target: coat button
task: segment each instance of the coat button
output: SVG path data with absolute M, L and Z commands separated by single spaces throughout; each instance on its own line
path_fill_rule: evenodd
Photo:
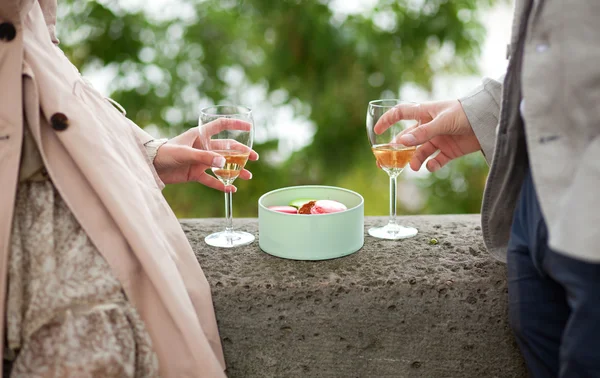
M 57 131 L 62 131 L 67 129 L 69 125 L 68 118 L 62 113 L 56 113 L 52 115 L 50 119 L 51 123 L 53 129 Z
M 16 34 L 16 30 L 13 24 L 8 22 L 5 22 L 0 24 L 0 40 L 11 41 L 15 38 Z

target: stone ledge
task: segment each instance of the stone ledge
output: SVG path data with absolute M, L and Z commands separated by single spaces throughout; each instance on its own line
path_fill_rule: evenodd
M 478 215 L 400 217 L 401 223 L 416 226 L 420 232 L 417 237 L 401 241 L 381 241 L 366 235 L 363 250 L 347 257 L 323 262 L 305 262 L 280 259 L 261 252 L 258 243 L 232 250 L 216 249 L 203 244 L 203 237 L 224 227 L 224 219 L 189 219 L 181 222 L 211 285 L 230 378 L 345 377 L 478 377 L 526 377 L 525 368 L 507 324 L 507 292 L 505 266 L 488 256 L 483 244 Z M 257 235 L 256 219 L 236 219 L 234 225 Z M 366 217 L 366 228 L 387 221 L 384 217 Z M 436 238 L 440 244 L 430 245 L 431 238 Z

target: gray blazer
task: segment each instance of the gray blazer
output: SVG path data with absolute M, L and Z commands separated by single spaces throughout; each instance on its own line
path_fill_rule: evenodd
M 526 169 L 530 166 L 543 214 L 548 226 L 550 247 L 560 253 L 589 262 L 600 263 L 600 0 L 516 0 L 515 15 L 509 49 L 509 65 L 502 83 L 487 78 L 474 92 L 460 100 L 479 141 L 486 159 L 491 166 L 482 207 L 482 227 L 487 247 L 496 258 L 504 260 L 515 206 Z M 521 118 L 520 104 L 524 99 Z

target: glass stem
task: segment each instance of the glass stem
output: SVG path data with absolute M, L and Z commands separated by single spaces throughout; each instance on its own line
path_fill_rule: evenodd
M 396 213 L 397 197 L 397 175 L 390 175 L 390 215 L 389 224 L 392 225 L 396 225 L 396 219 L 397 211 Z
M 233 232 L 233 228 L 232 207 L 232 192 L 225 192 L 225 208 L 226 226 L 225 230 L 228 234 L 229 233 Z

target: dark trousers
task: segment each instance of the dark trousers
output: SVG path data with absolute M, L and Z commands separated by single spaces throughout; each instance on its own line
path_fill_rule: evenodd
M 12 366 L 12 364 L 10 361 L 6 360 L 3 359 L 3 378 L 9 378 Z
M 508 252 L 509 319 L 513 330 L 532 377 L 539 378 L 554 377 L 567 378 L 600 377 L 600 264 L 590 263 L 565 256 L 550 249 L 548 245 L 548 231 L 541 212 L 531 175 L 528 173 L 523 184 L 521 196 L 515 212 Z

